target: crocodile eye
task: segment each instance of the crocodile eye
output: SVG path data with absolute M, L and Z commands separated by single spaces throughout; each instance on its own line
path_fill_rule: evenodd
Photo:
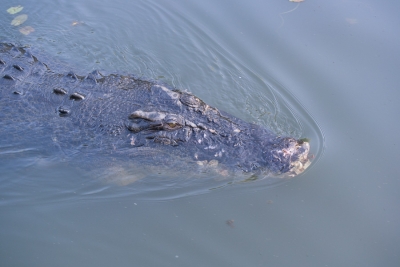
M 170 114 L 169 115 L 168 114 L 163 122 L 164 128 L 166 130 L 176 130 L 182 127 L 183 124 L 184 126 L 184 121 L 182 117 L 180 115 Z
M 180 125 L 176 123 L 167 123 L 167 124 L 170 128 L 174 128 Z
M 171 131 L 176 130 L 182 127 L 183 126 L 179 123 L 175 122 L 166 122 L 164 125 L 164 130 L 168 130 L 166 131 L 170 130 Z

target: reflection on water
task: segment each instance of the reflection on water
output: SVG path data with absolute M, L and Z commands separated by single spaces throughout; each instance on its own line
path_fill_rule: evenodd
M 133 196 L 137 199 L 146 200 L 154 200 L 171 199 L 202 194 L 229 186 L 242 186 L 252 182 L 257 188 L 275 186 L 283 183 L 291 177 L 277 177 L 266 174 L 249 174 L 238 171 L 234 172 L 220 164 L 216 160 L 206 161 L 193 161 L 189 159 L 175 158 L 159 152 L 157 156 L 142 159 L 129 156 L 128 160 L 107 153 L 86 153 L 77 151 L 67 156 L 62 150 L 48 155 L 43 154 L 41 150 L 29 149 L 17 150 L 3 147 L 0 157 L 1 161 L 2 181 L 0 188 L 2 192 L 1 206 L 34 201 L 37 205 L 48 201 L 55 202 L 74 202 L 84 200 L 103 200 Z

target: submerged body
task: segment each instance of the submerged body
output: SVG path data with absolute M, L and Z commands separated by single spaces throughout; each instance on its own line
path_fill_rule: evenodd
M 32 55 L 28 49 L 9 44 L 0 44 L 0 116 L 4 123 L 17 123 L 26 124 L 31 134 L 35 135 L 36 130 L 44 125 L 57 134 L 57 141 L 83 147 L 99 147 L 128 154 L 134 154 L 145 147 L 174 156 L 200 162 L 217 162 L 230 170 L 239 170 L 245 172 L 293 176 L 302 172 L 309 164 L 308 154 L 310 147 L 308 142 L 286 137 L 280 137 L 269 130 L 244 121 L 210 106 L 192 94 L 171 88 L 166 85 L 128 75 L 111 74 L 106 76 L 96 70 L 85 77 L 79 76 L 67 69 L 52 70 L 44 62 Z M 49 138 L 55 139 L 53 134 L 49 134 Z

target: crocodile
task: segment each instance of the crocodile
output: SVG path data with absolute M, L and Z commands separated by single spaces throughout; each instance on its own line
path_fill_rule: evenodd
M 62 66 L 51 68 L 51 63 L 36 56 L 33 48 L 7 43 L 0 43 L 0 110 L 3 120 L 2 124 L 12 124 L 20 116 L 23 123 L 36 126 L 35 122 L 53 124 L 52 130 L 57 131 L 63 141 L 76 145 L 101 145 L 102 149 L 118 150 L 124 153 L 134 153 L 144 148 L 161 151 L 167 155 L 183 157 L 194 162 L 216 162 L 227 169 L 243 173 L 265 173 L 269 175 L 291 177 L 301 173 L 310 165 L 310 145 L 308 140 L 276 135 L 272 130 L 247 122 L 209 105 L 191 93 L 173 88 L 166 84 L 128 74 L 104 73 L 96 70 L 85 76 L 79 75 Z M 29 131 L 35 135 L 35 129 L 30 126 Z

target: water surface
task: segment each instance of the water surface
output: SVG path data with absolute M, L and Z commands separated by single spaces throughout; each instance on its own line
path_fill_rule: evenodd
M 10 22 L 16 15 L 7 15 L 5 6 L 0 21 L 0 39 L 30 45 L 58 63 L 62 62 L 83 75 L 95 69 L 133 73 L 161 81 L 192 92 L 208 103 L 243 119 L 271 128 L 278 133 L 310 138 L 316 160 L 308 171 L 292 180 L 272 186 L 265 180 L 248 183 L 216 182 L 160 183 L 151 179 L 146 186 L 121 186 L 111 183 L 99 182 L 99 178 L 124 176 L 117 168 L 99 172 L 85 168 L 85 163 L 58 157 L 60 151 L 49 149 L 48 154 L 40 154 L 26 146 L 15 148 L 3 140 L 0 168 L 0 256 L 5 266 L 108 266 L 112 265 L 129 266 L 321 266 L 399 266 L 399 175 L 397 140 L 399 107 L 395 101 L 398 97 L 399 31 L 398 4 L 390 1 L 375 3 L 371 1 L 339 1 L 328 3 L 307 1 L 297 4 L 286 1 L 124 1 L 42 1 L 36 3 L 11 1 L 10 6 L 21 4 L 29 18 L 23 25 L 31 25 L 36 31 L 24 37 Z M 0 129 L 2 140 L 10 137 Z

